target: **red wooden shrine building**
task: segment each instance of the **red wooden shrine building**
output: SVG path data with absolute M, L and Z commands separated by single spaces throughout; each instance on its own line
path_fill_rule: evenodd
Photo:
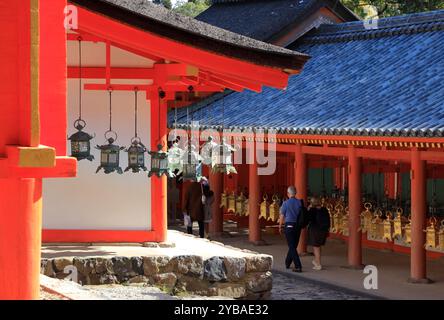
M 40 253 L 42 238 L 44 242 L 131 242 L 164 241 L 166 236 L 166 177 L 148 179 L 146 175 L 136 181 L 126 175 L 121 177 L 121 183 L 131 190 L 132 182 L 144 191 L 142 199 L 128 195 L 127 203 L 134 205 L 139 216 L 133 217 L 129 212 L 133 207 L 120 208 L 116 178 L 110 176 L 98 184 L 86 176 L 94 174 L 97 165 L 84 160 L 79 162 L 68 156 L 67 137 L 72 132 L 71 123 L 76 120 L 80 88 L 83 98 L 84 119 L 89 123 L 88 132 L 97 134 L 96 140 L 99 145 L 108 120 L 108 93 L 112 90 L 115 104 L 113 121 L 122 138 L 121 145 L 129 144 L 133 123 L 134 91 L 141 98 L 141 133 L 149 149 L 154 150 L 159 143 L 166 147 L 167 119 L 167 103 L 176 100 L 176 93 L 193 91 L 193 95 L 222 91 L 228 87 L 245 88 L 267 86 L 283 89 L 287 86 L 289 76 L 300 72 L 308 56 L 232 33 L 168 11 L 149 2 L 137 5 L 127 1 L 59 0 L 28 0 L 24 1 L 0 0 L 0 24 L 3 31 L 0 36 L 0 69 L 5 80 L 0 89 L 2 126 L 0 130 L 0 239 L 0 299 L 36 299 L 39 293 Z M 83 46 L 83 69 L 77 64 L 79 39 Z M 51 178 L 74 178 L 55 181 Z M 65 31 L 64 20 L 71 29 Z M 42 235 L 42 202 L 44 231 Z M 159 96 L 159 91 L 165 92 L 166 96 Z M 145 201 L 143 206 L 138 206 L 139 201 Z M 78 86 L 80 75 L 83 80 Z
M 258 163 L 236 165 L 239 175 L 222 176 L 209 173 L 211 184 L 216 193 L 215 216 L 210 226 L 213 233 L 223 232 L 223 217 L 236 220 L 240 226 L 248 226 L 250 242 L 261 243 L 261 229 L 273 223 L 263 209 L 270 210 L 272 195 L 285 196 L 287 185 L 296 185 L 299 197 L 305 199 L 310 195 L 323 196 L 329 204 L 332 220 L 336 225 L 331 234 L 348 242 L 348 266 L 359 269 L 363 266 L 362 247 L 367 246 L 411 254 L 410 282 L 427 282 L 426 259 L 444 256 L 444 228 L 442 223 L 444 165 L 443 138 L 444 67 L 442 60 L 444 34 L 443 11 L 428 12 L 378 20 L 377 27 L 369 28 L 342 6 L 335 6 L 336 1 L 305 1 L 297 5 L 290 1 L 235 1 L 215 0 L 212 7 L 200 15 L 197 19 L 249 36 L 308 54 L 311 58 L 300 76 L 292 78 L 285 93 L 266 88 L 260 93 L 233 91 L 212 96 L 189 107 L 188 116 L 205 128 L 220 129 L 220 123 L 238 132 L 227 136 L 235 144 L 245 149 L 250 141 L 267 142 L 276 149 L 277 169 L 272 176 L 257 176 Z M 234 215 L 237 203 L 244 201 L 241 192 L 248 197 L 248 211 Z M 184 109 L 179 112 L 177 127 L 181 129 L 190 127 Z M 250 132 L 258 129 L 276 132 L 273 136 L 258 137 Z M 303 237 L 298 249 L 303 253 L 308 249 Z M 369 212 L 363 208 L 368 201 L 373 207 Z M 175 128 L 172 113 L 169 127 Z M 268 204 L 262 200 L 268 195 Z

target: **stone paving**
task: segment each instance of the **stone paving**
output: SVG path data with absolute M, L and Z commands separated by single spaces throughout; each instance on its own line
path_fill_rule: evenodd
M 288 276 L 274 271 L 273 276 L 273 286 L 271 300 L 366 300 L 369 298 L 357 294 L 349 293 L 344 290 L 338 289 L 340 288 L 335 289 L 329 286 L 321 284 L 317 284 L 302 280 L 295 277 Z

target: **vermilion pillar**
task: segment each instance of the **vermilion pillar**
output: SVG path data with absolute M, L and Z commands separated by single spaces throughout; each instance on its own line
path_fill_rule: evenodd
M 152 229 L 155 233 L 155 240 L 161 242 L 166 241 L 167 231 L 167 178 L 164 174 L 162 177 L 152 176 L 151 179 L 151 219 Z M 159 99 L 157 92 L 150 95 L 151 115 L 151 149 L 156 151 L 159 144 L 163 146 L 163 150 L 166 151 L 167 145 L 167 108 L 166 99 Z
M 39 275 L 41 235 L 41 179 L 26 179 L 9 175 L 12 170 L 12 166 L 16 167 L 28 160 L 17 146 L 37 148 L 40 142 L 39 117 L 39 96 L 38 91 L 39 63 L 38 59 L 39 53 L 39 24 L 38 1 L 30 0 L 20 1 L 0 0 L 0 69 L 3 80 L 0 90 L 0 117 L 1 121 L 0 132 L 0 170 L 3 165 L 3 170 L 0 175 L 0 299 L 39 299 Z M 8 145 L 17 148 L 17 161 L 8 158 Z M 33 150 L 37 156 L 40 150 Z M 6 167 L 11 165 L 11 170 Z
M 410 282 L 428 282 L 426 275 L 426 251 L 424 247 L 426 240 L 426 236 L 423 230 L 426 228 L 426 212 L 427 208 L 426 203 L 426 162 L 420 159 L 420 151 L 416 148 L 411 151 L 411 215 L 412 219 L 411 224 L 411 267 Z
M 41 213 L 41 200 L 42 184 L 41 179 L 0 179 L 0 218 L 2 222 L 0 225 L 0 300 L 9 299 L 39 299 L 39 294 L 40 257 L 42 216 Z
M 362 255 L 361 240 L 360 221 L 360 215 L 362 206 L 361 201 L 361 179 L 362 167 L 361 158 L 356 157 L 356 149 L 353 147 L 349 147 L 349 159 L 348 157 L 349 165 L 348 167 L 349 179 L 348 191 L 349 195 L 349 230 L 348 253 L 348 265 L 353 268 L 362 268 Z
M 302 151 L 302 145 L 296 145 L 295 158 L 295 186 L 297 190 L 297 198 L 304 200 L 305 205 L 307 206 L 307 162 L 306 155 Z M 306 229 L 302 230 L 297 250 L 299 254 L 307 254 L 307 233 Z
M 253 165 L 251 163 L 249 166 L 249 241 L 256 244 L 261 244 L 261 233 L 259 217 L 260 188 L 260 178 L 258 174 L 258 166 L 255 158 Z
M 223 231 L 223 212 L 220 206 L 221 201 L 221 197 L 223 190 L 223 175 L 220 173 L 213 173 L 210 168 L 209 176 L 209 180 L 210 186 L 214 193 L 215 200 L 212 207 L 212 220 L 209 227 L 210 234 L 213 236 L 220 236 Z

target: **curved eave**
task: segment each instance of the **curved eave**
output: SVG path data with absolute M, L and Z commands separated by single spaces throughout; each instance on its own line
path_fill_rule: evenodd
M 106 1 L 100 0 L 70 0 L 69 2 L 87 10 L 114 20 L 127 25 L 188 46 L 230 58 L 239 60 L 259 66 L 280 70 L 288 74 L 298 73 L 303 67 L 310 57 L 306 55 L 267 44 L 245 37 L 239 35 L 235 40 L 222 41 L 226 32 L 228 38 L 233 38 L 233 34 L 223 29 L 208 25 L 205 29 L 207 34 L 198 33 L 193 31 L 193 27 L 192 23 L 187 30 L 183 24 L 177 26 L 172 22 L 163 22 Z M 195 23 L 203 24 L 196 20 Z

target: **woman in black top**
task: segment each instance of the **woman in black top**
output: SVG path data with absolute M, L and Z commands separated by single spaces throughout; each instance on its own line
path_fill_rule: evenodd
M 313 260 L 314 270 L 322 270 L 321 259 L 321 246 L 325 245 L 327 238 L 329 234 L 330 224 L 330 219 L 329 214 L 327 209 L 321 205 L 320 199 L 315 197 L 311 199 L 308 213 L 310 220 L 308 228 L 308 244 L 314 247 L 313 248 L 315 259 Z

